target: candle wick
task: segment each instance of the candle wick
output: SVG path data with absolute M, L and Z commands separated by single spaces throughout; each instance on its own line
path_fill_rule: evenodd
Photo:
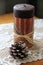
M 26 5 L 23 6 L 26 7 Z

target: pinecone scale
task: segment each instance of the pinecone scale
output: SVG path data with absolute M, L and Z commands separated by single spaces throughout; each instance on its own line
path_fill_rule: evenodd
M 15 42 L 15 44 L 13 44 L 10 48 L 10 54 L 13 58 L 18 59 L 16 58 L 20 59 L 23 59 L 27 57 L 28 55 L 28 48 L 24 42 L 22 45 L 22 42 Z

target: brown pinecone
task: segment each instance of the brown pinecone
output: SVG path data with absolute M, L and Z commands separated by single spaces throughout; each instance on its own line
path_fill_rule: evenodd
M 23 59 L 27 57 L 28 55 L 28 48 L 25 43 L 24 44 L 21 40 L 20 42 L 15 42 L 10 48 L 10 53 L 13 58 L 18 59 L 16 58 L 20 59 Z

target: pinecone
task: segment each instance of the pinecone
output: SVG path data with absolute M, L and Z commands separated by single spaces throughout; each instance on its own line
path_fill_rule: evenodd
M 20 42 L 15 42 L 10 48 L 10 54 L 13 58 L 18 59 L 23 59 L 27 57 L 28 55 L 28 48 L 25 43 L 24 44 L 21 40 Z

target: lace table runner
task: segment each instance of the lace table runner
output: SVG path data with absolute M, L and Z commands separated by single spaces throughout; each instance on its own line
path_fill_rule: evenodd
M 14 27 L 13 29 L 14 25 L 13 23 L 7 24 L 0 24 L 0 65 L 20 65 L 22 63 L 30 62 L 39 60 L 43 59 L 43 19 L 38 19 L 34 21 L 34 40 L 33 47 L 32 47 L 30 51 L 29 49 L 29 54 L 27 59 L 26 57 L 26 59 L 22 61 L 23 60 L 15 60 L 10 56 L 9 51 L 9 47 L 12 46 L 10 45 L 14 43 Z

